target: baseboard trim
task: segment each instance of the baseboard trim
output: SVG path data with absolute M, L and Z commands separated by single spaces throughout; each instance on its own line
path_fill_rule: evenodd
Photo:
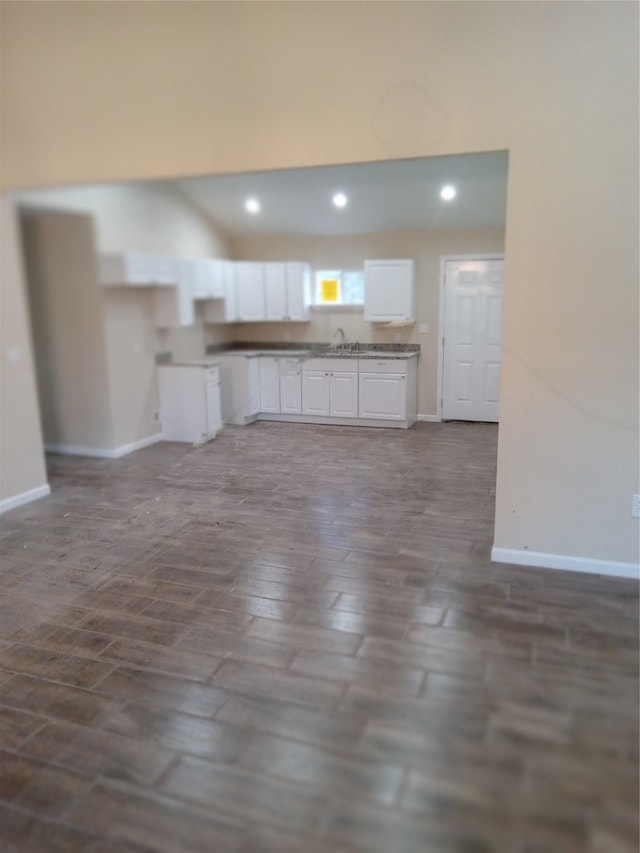
M 43 485 L 0 501 L 0 514 L 46 496 L 50 495 L 51 491 L 49 484 Z
M 640 568 L 637 564 L 603 560 L 566 555 L 505 548 L 493 546 L 491 553 L 492 562 L 513 564 L 527 567 L 551 569 L 633 579 L 640 579 Z
M 140 449 L 150 446 L 163 440 L 163 436 L 162 433 L 157 433 L 152 435 L 128 444 L 118 447 L 113 450 L 113 458 L 117 458 L 123 456 Z
M 435 422 L 441 422 L 441 418 L 437 415 L 425 414 L 417 414 L 416 421 Z
M 75 455 L 109 459 L 113 459 L 121 457 L 130 453 L 161 441 L 163 437 L 161 433 L 157 433 L 131 443 L 114 448 L 98 448 L 83 446 L 46 443 L 45 448 L 46 452 L 56 453 L 64 455 Z

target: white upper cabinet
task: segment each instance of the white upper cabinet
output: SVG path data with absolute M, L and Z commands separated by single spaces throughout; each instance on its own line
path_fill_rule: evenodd
M 284 263 L 276 262 L 264 264 L 265 300 L 265 312 L 267 321 L 282 321 L 287 319 L 287 290 L 286 267 Z
M 310 285 L 310 268 L 308 264 L 300 262 L 270 262 L 264 264 L 266 321 L 308 321 L 310 317 L 311 290 Z
M 172 287 L 168 283 L 153 289 L 154 312 L 155 326 L 162 328 L 182 327 L 193 326 L 195 319 L 193 288 L 193 262 L 188 260 L 174 261 L 174 270 L 175 280 Z
M 304 322 L 310 320 L 311 313 L 310 309 L 311 301 L 311 272 L 308 264 L 300 262 L 287 262 L 286 268 L 287 312 L 287 319 L 291 321 Z
M 219 260 L 214 262 L 216 269 L 216 282 L 219 275 L 220 298 L 210 298 L 205 302 L 204 315 L 204 322 L 217 324 L 232 323 L 238 321 L 235 276 L 235 264 L 231 261 Z
M 112 286 L 148 286 L 177 284 L 178 278 L 178 261 L 172 257 L 158 256 L 140 252 L 103 253 L 99 259 L 100 280 L 103 285 Z
M 264 271 L 264 264 L 253 262 L 239 262 L 235 264 L 236 283 L 237 317 L 238 322 L 253 322 L 264 321 L 266 317 Z
M 218 299 L 224 297 L 223 267 L 225 262 L 220 260 L 212 259 L 197 259 L 191 262 L 193 267 L 192 278 L 192 290 L 194 299 L 204 300 L 205 299 Z
M 365 260 L 365 301 L 364 320 L 375 323 L 395 322 L 404 323 L 416 322 L 416 274 L 415 261 L 411 259 L 404 260 Z

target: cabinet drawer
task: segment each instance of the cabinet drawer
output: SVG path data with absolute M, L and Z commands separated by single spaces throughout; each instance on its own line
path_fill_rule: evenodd
M 407 374 L 409 370 L 408 360 L 400 359 L 369 358 L 367 359 L 358 359 L 358 369 L 360 373 L 383 374 Z
M 279 368 L 281 373 L 291 371 L 297 371 L 301 370 L 301 358 L 279 358 Z
M 303 371 L 321 371 L 329 373 L 334 372 L 352 372 L 357 370 L 357 359 L 341 358 L 310 358 L 303 363 Z

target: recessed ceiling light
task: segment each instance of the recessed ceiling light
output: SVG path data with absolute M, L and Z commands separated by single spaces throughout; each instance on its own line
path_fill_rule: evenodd
M 258 200 L 254 198 L 249 198 L 245 203 L 245 208 L 249 213 L 253 214 L 257 214 L 260 210 L 260 204 Z
M 456 188 L 452 185 L 446 185 L 441 189 L 440 196 L 442 199 L 447 201 L 452 200 L 456 196 L 457 192 Z
M 335 193 L 332 200 L 334 205 L 339 208 L 343 208 L 347 205 L 348 199 L 346 195 L 341 192 Z

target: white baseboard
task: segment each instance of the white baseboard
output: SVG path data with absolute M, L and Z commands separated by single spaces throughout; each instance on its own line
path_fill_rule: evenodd
M 45 450 L 48 452 L 66 455 L 75 455 L 111 459 L 119 458 L 132 452 L 154 444 L 162 440 L 162 434 L 158 433 L 116 448 L 96 448 L 84 446 L 56 444 L 45 443 Z
M 417 421 L 436 422 L 441 422 L 441 418 L 437 415 L 425 414 L 417 414 Z
M 140 449 L 150 446 L 163 440 L 162 433 L 157 433 L 152 435 L 128 444 L 120 446 L 112 451 L 114 459 L 123 456 Z
M 46 484 L 0 501 L 0 514 L 17 507 L 38 499 L 50 495 L 50 485 Z
M 491 552 L 491 558 L 493 562 L 502 563 L 508 563 L 522 566 L 552 569 L 634 579 L 640 579 L 640 568 L 639 564 L 594 559 L 574 556 L 496 547 L 495 545 Z

